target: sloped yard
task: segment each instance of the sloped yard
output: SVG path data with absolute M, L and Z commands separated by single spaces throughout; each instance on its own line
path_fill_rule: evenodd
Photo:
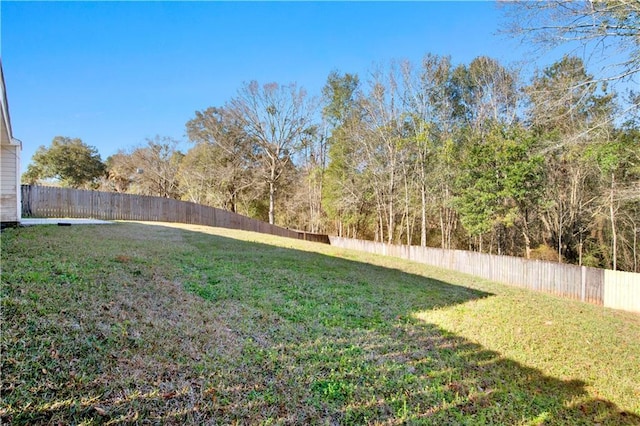
M 115 424 L 119 423 L 218 424 L 640 424 L 640 316 L 550 297 L 408 262 L 342 250 L 323 245 L 256 234 L 199 226 L 122 223 L 108 226 L 32 227 L 2 232 L 2 387 L 0 395 L 1 424 Z

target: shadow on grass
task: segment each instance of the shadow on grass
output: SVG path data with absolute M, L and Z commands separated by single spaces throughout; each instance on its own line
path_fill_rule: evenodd
M 430 324 L 406 326 L 401 334 L 385 339 L 379 337 L 349 339 L 336 343 L 320 342 L 304 343 L 290 348 L 297 360 L 304 360 L 307 369 L 319 372 L 308 384 L 312 396 L 307 400 L 330 415 L 332 423 L 343 424 L 391 423 L 428 424 L 640 424 L 640 417 L 632 413 L 621 411 L 611 402 L 590 397 L 585 388 L 585 383 L 578 380 L 561 380 L 546 376 L 536 369 L 529 368 Z M 261 363 L 267 374 L 280 374 L 277 366 L 270 367 Z
M 558 380 L 511 360 L 459 336 L 413 317 L 416 312 L 455 305 L 493 296 L 488 293 L 402 271 L 325 254 L 158 226 L 126 224 L 108 228 L 52 229 L 49 235 L 68 242 L 76 265 L 104 259 L 120 259 L 108 268 L 120 268 L 117 282 L 107 283 L 117 289 L 129 280 L 135 289 L 146 288 L 146 294 L 127 294 L 133 300 L 130 313 L 120 312 L 119 324 L 129 324 L 123 338 L 107 333 L 101 354 L 94 362 L 93 381 L 77 384 L 72 392 L 62 390 L 63 384 L 42 373 L 40 363 L 25 364 L 30 371 L 17 371 L 14 362 L 3 357 L 2 371 L 17 381 L 3 385 L 2 402 L 12 404 L 1 409 L 3 422 L 36 423 L 91 421 L 95 423 L 152 421 L 179 424 L 226 423 L 345 424 L 640 424 L 640 416 L 620 411 L 613 403 L 589 396 L 584 382 Z M 163 289 L 155 286 L 163 279 L 180 282 L 184 288 L 207 301 L 206 307 L 217 314 L 213 328 L 202 328 L 209 317 L 195 315 L 156 349 L 141 306 Z M 18 401 L 14 396 L 28 382 L 22 373 L 38 383 L 30 401 Z M 33 326 L 34 321 L 22 321 L 35 312 L 4 311 L 4 320 Z M 201 353 L 183 357 L 176 341 L 193 345 L 202 339 Z M 109 300 L 95 299 L 97 323 L 107 322 L 104 306 Z M 20 328 L 11 329 L 2 344 L 20 341 Z M 17 276 L 10 257 L 2 260 L 10 280 Z M 3 282 L 10 297 L 22 280 Z M 29 289 L 28 294 L 47 291 L 53 283 Z M 32 250 L 30 264 L 46 269 L 47 261 L 38 263 Z M 138 359 L 137 371 L 147 370 L 137 379 L 130 359 Z M 232 339 L 221 341 L 218 330 L 227 330 Z M 29 338 L 50 341 L 52 336 L 35 334 Z M 135 258 L 155 258 L 153 263 L 136 263 Z M 94 259 L 85 260 L 91 251 L 97 251 Z M 302 248 L 304 243 L 291 242 L 292 246 Z M 100 377 L 110 371 L 110 381 Z M 328 253 L 326 246 L 317 249 Z

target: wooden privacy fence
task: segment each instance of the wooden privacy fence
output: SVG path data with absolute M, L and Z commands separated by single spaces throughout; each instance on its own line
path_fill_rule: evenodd
M 634 273 L 608 270 L 507 256 L 500 256 L 460 250 L 449 250 L 419 246 L 391 245 L 383 243 L 329 236 L 330 242 L 332 246 L 407 259 L 429 265 L 462 272 L 490 280 L 526 288 L 617 309 L 640 312 L 640 274 Z
M 317 234 L 287 229 L 225 210 L 193 203 L 166 198 L 117 193 L 31 185 L 22 185 L 22 217 L 69 218 L 90 218 L 108 220 L 129 220 L 175 222 L 244 230 L 329 244 L 328 235 Z
M 192 203 L 165 198 L 54 187 L 22 185 L 22 217 L 51 217 L 90 218 L 109 220 L 132 220 L 174 222 L 237 229 L 330 244 L 339 247 L 407 259 L 429 265 L 466 273 L 490 280 L 553 294 L 618 309 L 640 312 L 640 274 L 600 269 L 506 256 L 500 256 L 460 250 L 448 250 L 417 246 L 395 245 L 309 233 L 284 228 L 224 210 Z

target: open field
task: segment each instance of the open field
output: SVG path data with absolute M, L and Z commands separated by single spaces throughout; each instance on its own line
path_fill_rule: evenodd
M 113 424 L 125 422 L 183 424 L 556 424 L 640 424 L 640 316 L 526 291 L 406 261 L 333 248 L 329 246 L 238 231 L 189 225 L 122 223 L 108 226 L 32 227 L 2 232 L 2 386 L 0 398 L 0 423 L 27 424 Z

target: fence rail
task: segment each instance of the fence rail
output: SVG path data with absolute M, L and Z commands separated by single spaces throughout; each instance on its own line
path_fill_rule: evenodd
M 22 217 L 48 217 L 91 218 L 107 220 L 129 220 L 175 222 L 237 229 L 324 243 L 330 243 L 327 235 L 287 229 L 225 210 L 193 203 L 165 198 L 127 194 L 31 185 L 22 185 Z
M 458 271 L 490 280 L 526 288 L 617 309 L 640 312 L 640 274 L 634 273 L 608 270 L 507 256 L 500 256 L 460 250 L 449 250 L 417 246 L 395 245 L 369 241 L 329 236 L 331 246 L 402 258 L 437 267 Z

